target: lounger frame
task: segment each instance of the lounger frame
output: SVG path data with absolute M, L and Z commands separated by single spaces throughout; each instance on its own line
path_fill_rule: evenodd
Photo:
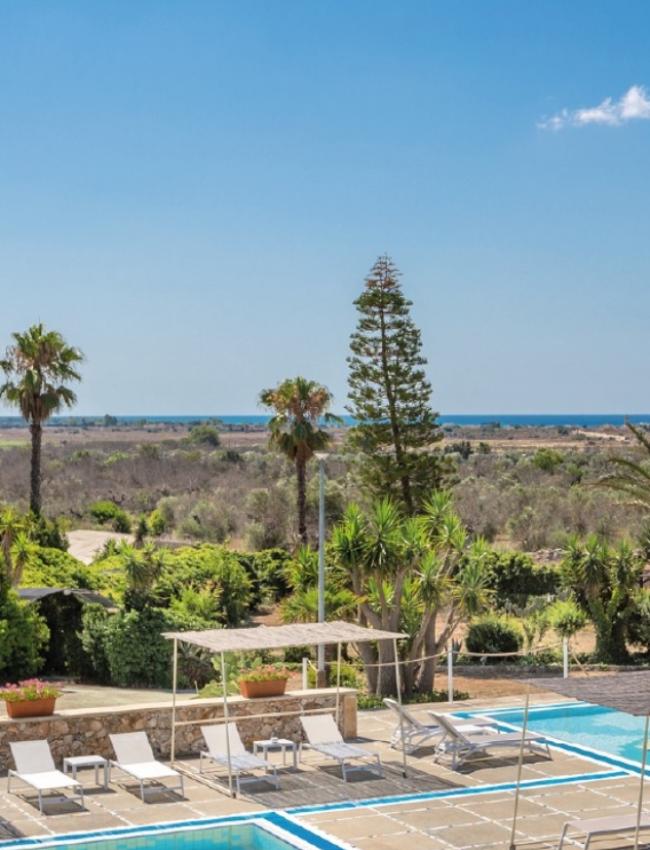
M 230 763 L 230 773 L 236 782 L 236 794 L 240 794 L 241 784 L 247 782 L 257 782 L 265 780 L 273 783 L 276 789 L 279 789 L 279 779 L 276 766 L 269 761 L 247 751 L 244 747 L 235 723 L 228 723 L 221 726 L 202 726 L 201 730 L 208 749 L 200 751 L 199 764 L 199 773 L 204 773 L 204 760 L 210 761 L 228 769 Z M 230 744 L 230 762 L 227 753 L 217 749 L 221 744 L 216 738 L 221 735 L 224 728 Z M 252 774 L 254 770 L 264 770 L 265 774 L 261 777 L 256 775 L 242 776 L 242 774 Z

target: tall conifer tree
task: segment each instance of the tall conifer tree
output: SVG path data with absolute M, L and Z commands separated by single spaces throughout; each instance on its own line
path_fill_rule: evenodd
M 449 467 L 435 446 L 443 437 L 430 404 L 432 390 L 424 371 L 426 361 L 421 352 L 421 335 L 410 316 L 411 301 L 406 298 L 399 282 L 400 273 L 389 256 L 378 257 L 366 280 L 364 291 L 354 303 L 359 313 L 357 328 L 351 337 L 349 364 L 349 411 L 359 423 L 350 431 L 349 445 L 356 454 L 358 471 L 362 482 L 374 495 L 398 497 L 408 514 L 414 513 L 421 502 L 443 483 Z

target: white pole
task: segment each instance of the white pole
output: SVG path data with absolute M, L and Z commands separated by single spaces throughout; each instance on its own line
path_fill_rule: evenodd
M 226 743 L 226 752 L 228 764 L 228 779 L 230 796 L 233 797 L 232 771 L 230 745 L 228 724 L 229 719 L 227 693 L 228 685 L 226 677 L 225 653 L 221 651 L 221 665 L 222 685 L 224 722 L 226 729 L 226 733 L 225 737 Z
M 308 661 L 309 661 L 307 657 L 302 657 L 302 689 L 307 690 L 309 686 L 308 681 Z
M 404 733 L 404 726 L 402 710 L 401 677 L 400 672 L 397 639 L 393 638 L 393 643 L 397 700 L 399 707 L 399 716 L 400 736 L 402 751 L 403 773 L 404 777 L 407 777 L 407 761 L 406 748 Z
M 341 671 L 341 645 L 340 641 L 337 645 L 337 666 L 336 689 L 336 724 L 339 725 L 340 713 L 340 693 Z
M 636 822 L 634 846 L 634 850 L 638 850 L 639 842 L 639 836 L 642 813 L 644 784 L 647 760 L 648 742 L 648 736 L 650 716 L 645 717 L 643 748 L 642 765 L 641 770 L 638 802 Z
M 450 642 L 447 649 L 447 667 L 448 689 L 448 701 L 453 704 L 454 698 L 453 692 L 454 688 L 453 679 L 453 646 Z
M 527 731 L 529 710 L 530 688 L 527 688 L 525 706 L 518 762 L 516 787 L 515 792 L 515 798 L 509 850 L 516 850 L 515 836 L 517 819 L 520 793 L 520 788 L 523 764 L 524 750 L 524 745 Z
M 319 463 L 319 510 L 318 549 L 318 622 L 325 623 L 325 554 L 324 550 L 325 544 L 325 470 L 324 465 L 326 455 L 318 452 L 317 456 Z M 317 665 L 318 669 L 319 687 L 325 687 L 325 647 L 321 643 L 318 647 Z
M 569 677 L 569 645 L 568 638 L 564 636 L 563 641 L 563 678 L 566 679 Z
M 172 673 L 173 679 L 172 702 L 172 721 L 171 736 L 170 759 L 172 766 L 173 766 L 175 759 L 176 729 L 176 708 L 177 686 L 178 649 L 178 642 L 177 638 L 174 638 L 173 643 L 173 669 Z

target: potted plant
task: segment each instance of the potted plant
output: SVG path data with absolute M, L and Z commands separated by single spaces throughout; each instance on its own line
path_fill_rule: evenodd
M 41 681 L 37 679 L 31 679 L 22 681 L 16 684 L 6 684 L 0 691 L 0 699 L 5 701 L 8 715 L 12 718 L 34 717 L 47 716 L 53 714 L 55 707 L 56 700 L 62 693 L 58 685 Z
M 241 695 L 248 698 L 254 698 L 284 695 L 289 675 L 288 671 L 271 666 L 263 666 L 246 671 L 239 676 L 238 681 Z

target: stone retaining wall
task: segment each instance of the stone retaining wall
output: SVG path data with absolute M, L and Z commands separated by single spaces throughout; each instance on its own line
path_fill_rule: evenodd
M 0 768 L 13 764 L 10 754 L 9 741 L 48 739 L 57 764 L 65 756 L 96 753 L 106 757 L 114 757 L 108 734 L 146 730 L 155 753 L 159 758 L 169 758 L 171 746 L 171 702 L 110 708 L 65 710 L 50 717 L 16 720 L 0 718 Z M 313 689 L 287 692 L 284 696 L 261 699 L 245 699 L 237 695 L 228 700 L 230 718 L 237 719 L 238 728 L 246 746 L 251 748 L 253 739 L 263 739 L 275 735 L 299 741 L 302 737 L 298 713 L 294 716 L 246 720 L 247 716 L 281 711 L 294 712 L 332 708 L 336 705 L 336 689 Z M 177 722 L 223 717 L 223 702 L 219 699 L 185 699 L 177 701 Z M 340 688 L 340 727 L 344 737 L 355 737 L 357 733 L 357 698 L 355 689 Z M 203 743 L 199 724 L 176 728 L 176 755 L 198 754 Z

